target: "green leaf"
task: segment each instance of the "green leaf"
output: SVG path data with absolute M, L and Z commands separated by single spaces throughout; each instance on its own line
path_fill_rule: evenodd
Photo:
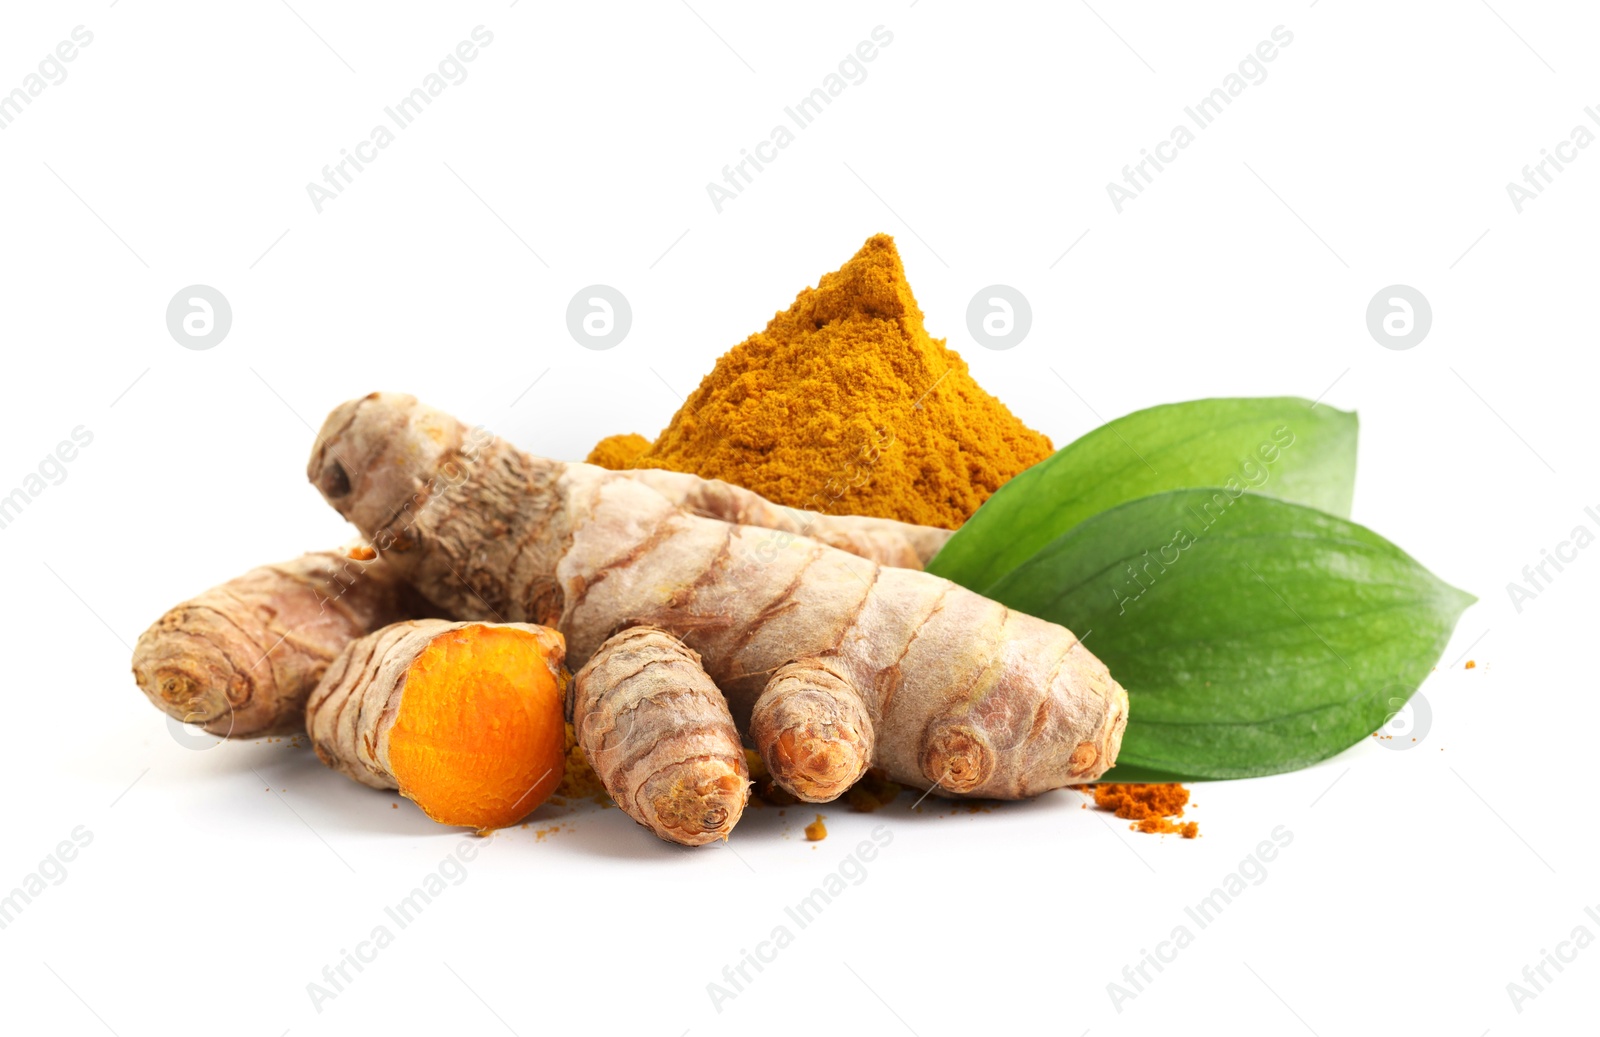
M 1476 599 L 1444 583 L 1391 543 L 1357 524 L 1300 505 L 1253 494 L 1206 489 L 1168 492 L 1136 500 L 1095 516 L 1052 542 L 995 586 L 990 595 L 1008 606 L 1067 626 L 1077 632 L 1130 694 L 1130 721 L 1117 762 L 1183 779 L 1248 777 L 1298 769 L 1335 754 L 1371 734 L 1412 695 L 1443 650 L 1462 611 Z
M 1106 423 L 1015 477 L 993 494 L 931 560 L 927 570 L 982 593 L 1057 537 L 1093 516 L 1127 501 L 1170 490 L 1230 485 L 1315 507 L 1332 514 L 1348 516 L 1353 493 L 1357 431 L 1357 415 L 1301 399 L 1287 398 L 1218 398 L 1152 407 Z

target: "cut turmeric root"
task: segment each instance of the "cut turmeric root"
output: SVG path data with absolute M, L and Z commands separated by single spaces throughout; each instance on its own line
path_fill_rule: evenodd
M 555 630 L 524 624 L 451 623 L 439 619 L 399 623 L 351 643 L 326 673 L 307 705 L 306 725 L 317 755 L 329 766 L 370 787 L 398 790 L 438 822 L 486 831 L 516 823 L 539 806 L 561 782 L 565 763 L 564 703 L 566 683 L 564 639 Z

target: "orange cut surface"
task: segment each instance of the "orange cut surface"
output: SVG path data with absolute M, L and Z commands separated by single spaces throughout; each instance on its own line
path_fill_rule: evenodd
M 436 637 L 411 665 L 406 677 L 398 713 L 389 737 L 388 762 L 401 792 L 437 822 L 487 831 L 516 823 L 544 802 L 562 780 L 565 762 L 561 636 L 555 632 L 473 624 Z

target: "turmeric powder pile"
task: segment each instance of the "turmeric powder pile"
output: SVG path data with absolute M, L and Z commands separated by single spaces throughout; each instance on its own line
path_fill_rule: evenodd
M 1093 794 L 1096 808 L 1113 812 L 1117 817 L 1133 821 L 1129 829 L 1154 834 L 1179 834 L 1186 839 L 1196 838 L 1200 832 L 1196 822 L 1179 823 L 1171 818 L 1182 818 L 1190 797 L 1189 791 L 1179 784 L 1128 784 L 1108 783 L 1093 786 Z
M 826 513 L 874 516 L 955 529 L 1006 481 L 1051 454 L 1051 440 L 1029 428 L 974 381 L 961 357 L 927 332 L 891 236 L 874 235 L 848 263 L 803 292 L 765 328 L 723 356 L 649 449 L 633 456 L 640 436 L 610 436 L 590 455 L 590 462 L 613 468 L 662 468 L 726 481 L 753 490 L 776 503 Z

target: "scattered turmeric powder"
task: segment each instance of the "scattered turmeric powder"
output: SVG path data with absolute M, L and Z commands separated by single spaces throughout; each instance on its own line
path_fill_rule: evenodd
M 798 803 L 798 798 L 784 789 L 775 782 L 760 753 L 753 749 L 746 748 L 745 752 L 748 768 L 753 785 L 751 792 L 751 803 L 758 806 L 768 805 L 784 807 Z M 780 817 L 784 813 L 780 809 Z
M 603 807 L 615 806 L 578 742 L 576 731 L 570 722 L 565 727 L 565 743 L 566 763 L 562 780 L 551 797 L 569 804 L 575 801 L 588 801 Z
M 845 798 L 852 811 L 863 813 L 871 813 L 893 802 L 904 788 L 900 784 L 889 779 L 880 770 L 872 769 L 855 784 L 846 794 Z
M 1051 440 L 1026 426 L 973 379 L 961 357 L 927 332 L 892 238 L 881 233 L 869 239 L 849 262 L 800 294 L 789 309 L 774 316 L 766 327 L 723 356 L 648 450 L 628 463 L 632 468 L 662 468 L 723 480 L 752 490 L 779 504 L 822 512 L 874 516 L 954 530 L 1006 481 L 1051 454 Z M 602 442 L 590 457 L 620 458 L 633 439 L 613 436 Z
M 827 832 L 824 815 L 818 813 L 814 822 L 805 826 L 804 833 L 807 841 L 816 842 L 824 840 L 827 836 Z
M 1464 669 L 1472 669 L 1476 668 L 1475 660 L 1468 660 L 1465 665 Z
M 1093 794 L 1096 808 L 1113 812 L 1117 817 L 1134 821 L 1129 830 L 1155 834 L 1178 834 L 1187 839 L 1196 838 L 1200 831 L 1196 822 L 1179 823 L 1169 819 L 1183 817 L 1185 806 L 1189 803 L 1190 792 L 1179 784 L 1129 784 L 1107 783 L 1093 786 Z
M 1186 839 L 1192 839 L 1198 837 L 1199 831 L 1197 822 L 1186 822 L 1180 823 L 1161 817 L 1150 817 L 1130 825 L 1130 829 L 1152 834 L 1179 834 Z

